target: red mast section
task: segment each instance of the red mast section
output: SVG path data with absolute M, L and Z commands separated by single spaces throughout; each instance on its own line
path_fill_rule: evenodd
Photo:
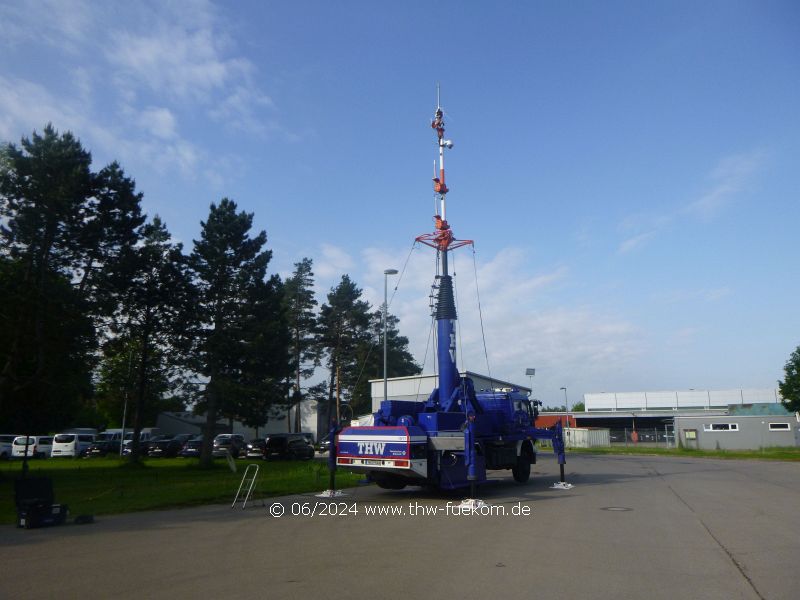
M 455 238 L 446 219 L 446 194 L 450 191 L 445 182 L 444 149 L 449 149 L 453 147 L 452 141 L 444 139 L 445 125 L 443 118 L 443 112 L 439 104 L 437 87 L 437 107 L 434 118 L 431 123 L 431 128 L 437 132 L 437 143 L 439 151 L 439 171 L 437 176 L 434 162 L 434 170 L 433 187 L 440 204 L 440 212 L 434 218 L 436 232 L 421 235 L 416 238 L 417 241 L 436 249 L 441 252 L 445 253 L 450 249 L 455 249 L 465 245 L 473 245 L 473 240 L 459 240 Z

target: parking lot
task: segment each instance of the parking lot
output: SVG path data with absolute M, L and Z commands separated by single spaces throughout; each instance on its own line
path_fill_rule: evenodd
M 509 474 L 500 473 L 477 494 L 490 506 L 485 515 L 457 511 L 461 497 L 436 495 L 414 489 L 391 493 L 371 486 L 347 491 L 347 496 L 327 502 L 310 494 L 256 502 L 245 510 L 216 506 L 99 518 L 95 524 L 25 531 L 7 527 L 0 538 L 3 565 L 0 575 L 0 597 L 204 598 L 209 597 L 324 598 L 409 597 L 474 598 L 525 598 L 550 596 L 568 598 L 797 598 L 800 580 L 796 564 L 800 549 L 800 464 L 663 457 L 581 455 L 568 457 L 567 480 L 576 486 L 570 490 L 551 490 L 559 469 L 550 455 L 541 458 L 528 485 L 514 485 Z

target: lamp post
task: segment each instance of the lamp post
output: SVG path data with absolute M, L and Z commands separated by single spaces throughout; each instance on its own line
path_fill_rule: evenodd
M 386 269 L 384 272 L 385 285 L 384 294 L 383 317 L 383 367 L 384 391 L 383 398 L 385 402 L 388 398 L 387 364 L 388 351 L 387 340 L 388 301 L 388 275 L 395 275 L 399 272 L 395 269 Z
M 567 423 L 567 427 L 569 427 L 569 410 L 567 394 L 567 389 L 568 388 L 564 387 L 559 388 L 564 391 L 565 401 L 566 417 Z
M 530 397 L 533 398 L 532 381 L 533 376 L 535 376 L 535 368 L 527 368 L 525 373 L 527 377 L 528 375 L 529 377 L 531 391 L 530 389 Z

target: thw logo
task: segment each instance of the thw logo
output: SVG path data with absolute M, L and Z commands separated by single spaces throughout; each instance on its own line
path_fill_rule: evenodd
M 369 455 L 382 455 L 384 451 L 386 444 L 385 442 L 358 442 L 358 453 L 362 455 L 364 454 Z

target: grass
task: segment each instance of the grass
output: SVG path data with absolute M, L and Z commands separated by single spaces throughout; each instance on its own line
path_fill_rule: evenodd
M 773 447 L 756 450 L 700 450 L 681 448 L 673 449 L 643 446 L 638 447 L 632 446 L 613 447 L 579 448 L 568 449 L 567 453 L 586 454 L 634 455 L 654 455 L 684 457 L 734 459 L 749 459 L 795 461 L 800 461 L 800 447 Z
M 69 505 L 70 515 L 86 514 L 101 515 L 228 502 L 232 502 L 241 481 L 245 466 L 252 461 L 238 461 L 238 473 L 232 473 L 224 461 L 216 461 L 211 469 L 200 469 L 198 460 L 190 459 L 151 459 L 135 465 L 115 457 L 111 458 L 75 459 L 54 459 L 30 461 L 29 477 L 45 476 L 52 478 L 56 502 Z M 329 479 L 326 461 L 258 461 L 260 470 L 253 497 L 258 498 L 324 490 L 328 488 Z M 0 461 L 0 523 L 14 523 L 16 516 L 14 501 L 14 480 L 21 475 L 22 461 Z M 354 486 L 363 477 L 337 470 L 337 487 Z

